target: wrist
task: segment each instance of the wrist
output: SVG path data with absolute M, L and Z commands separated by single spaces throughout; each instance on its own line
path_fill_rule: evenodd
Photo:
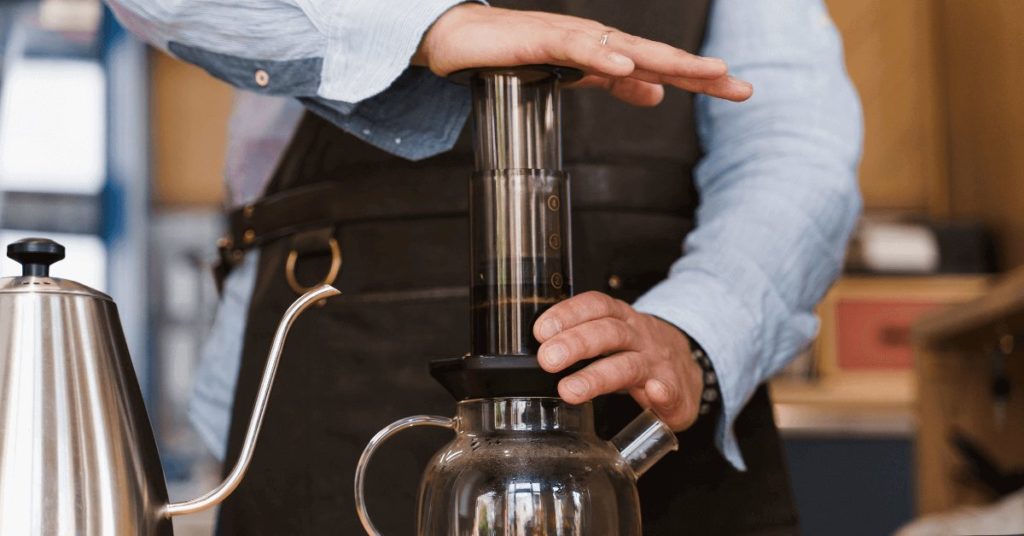
M 451 7 L 439 16 L 424 34 L 416 51 L 410 60 L 411 65 L 428 67 L 433 71 L 435 52 L 440 45 L 444 41 L 443 37 L 460 25 L 463 20 L 475 10 L 488 8 L 488 6 L 472 1 L 467 1 Z M 438 73 L 435 70 L 435 74 L 444 75 L 449 73 Z
M 674 324 L 662 318 L 653 315 L 649 315 L 669 328 L 670 336 L 669 347 L 674 349 L 673 354 L 679 362 L 683 376 L 679 379 L 685 383 L 682 387 L 686 401 L 687 411 L 691 412 L 692 418 L 691 424 L 699 420 L 701 416 L 712 412 L 704 398 L 716 398 L 718 393 L 707 395 L 708 388 L 717 389 L 717 378 L 702 348 L 684 331 Z

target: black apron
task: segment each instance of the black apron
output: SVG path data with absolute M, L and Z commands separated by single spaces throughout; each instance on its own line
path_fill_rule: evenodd
M 296 279 L 309 286 L 323 277 L 331 265 L 329 239 L 336 239 L 344 263 L 335 284 L 344 294 L 307 313 L 295 324 L 282 360 L 254 458 L 245 481 L 220 509 L 220 535 L 362 535 L 351 492 L 357 459 L 374 432 L 396 419 L 415 414 L 453 415 L 455 402 L 428 374 L 428 360 L 463 355 L 470 347 L 467 185 L 473 167 L 468 125 L 453 151 L 418 162 L 408 162 L 376 149 L 307 112 L 266 192 L 271 196 L 331 183 L 351 199 L 366 200 L 331 224 L 297 232 L 263 243 L 249 315 L 226 460 L 237 458 L 274 329 L 285 309 L 297 296 L 284 277 L 290 252 L 302 253 L 295 267 Z M 670 89 L 663 104 L 653 109 L 632 108 L 599 91 L 564 91 L 563 124 L 565 167 L 573 178 L 575 291 L 597 290 L 631 301 L 665 277 L 671 263 L 678 258 L 697 203 L 691 172 L 700 155 L 691 95 Z M 784 460 L 766 389 L 761 387 L 739 417 L 735 428 L 749 470 L 736 472 L 714 446 L 714 421 L 706 418 L 679 435 L 681 447 L 639 480 L 644 532 L 651 535 L 797 534 L 796 516 Z M 367 491 L 370 513 L 384 535 L 414 535 L 419 478 L 430 456 L 451 438 L 443 431 L 418 429 L 398 435 L 378 451 L 369 472 Z M 596 19 L 622 30 L 695 51 L 701 46 L 708 1 L 657 1 L 642 9 L 629 2 L 564 0 L 511 6 L 563 12 Z M 608 438 L 640 411 L 627 395 L 611 395 L 595 401 L 599 434 Z

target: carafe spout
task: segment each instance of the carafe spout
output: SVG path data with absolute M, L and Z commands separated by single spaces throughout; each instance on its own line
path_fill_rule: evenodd
M 335 287 L 324 284 L 310 290 L 297 299 L 286 311 L 275 333 L 255 402 L 253 411 L 239 457 L 230 473 L 216 488 L 197 498 L 167 505 L 162 512 L 166 518 L 199 512 L 221 503 L 238 487 L 245 475 L 251 462 L 267 405 L 271 389 L 287 336 L 294 321 L 302 312 L 320 301 L 341 294 Z
M 679 446 L 676 434 L 649 409 L 642 413 L 612 438 L 611 442 L 625 462 L 631 467 L 636 478 L 642 476 L 646 471 L 670 452 L 678 450 Z

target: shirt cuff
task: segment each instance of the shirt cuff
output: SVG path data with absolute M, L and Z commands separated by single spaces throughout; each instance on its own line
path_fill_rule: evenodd
M 436 76 L 427 69 L 419 67 L 409 67 L 387 90 L 354 106 L 342 102 L 323 99 L 300 99 L 306 107 L 356 137 L 389 153 L 411 160 L 420 160 L 449 150 L 455 144 L 471 109 L 469 89 Z
M 410 2 L 381 2 L 377 0 L 352 0 L 336 3 L 337 10 L 326 14 L 327 23 L 321 26 L 328 29 L 328 40 L 318 95 L 329 100 L 357 103 L 384 91 L 406 70 L 424 34 L 435 21 L 450 8 L 466 0 L 418 0 Z
M 696 270 L 683 272 L 678 272 L 649 291 L 633 305 L 636 310 L 659 317 L 678 327 L 700 344 L 711 361 L 716 372 L 722 396 L 722 417 L 717 424 L 716 444 L 726 459 L 739 470 L 747 470 L 733 430 L 735 420 L 762 380 L 762 373 L 749 365 L 760 352 L 758 343 L 756 319 L 721 281 L 709 274 Z

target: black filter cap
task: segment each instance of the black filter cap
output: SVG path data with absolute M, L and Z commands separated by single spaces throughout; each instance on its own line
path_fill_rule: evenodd
M 27 238 L 7 245 L 7 256 L 22 265 L 22 276 L 28 276 L 49 277 L 49 270 L 51 265 L 65 258 L 65 248 L 57 242 L 43 238 Z
M 525 79 L 526 82 L 534 82 L 551 78 L 556 78 L 564 83 L 571 83 L 582 79 L 584 75 L 583 71 L 575 68 L 546 64 L 532 64 L 508 67 L 483 67 L 463 69 L 449 74 L 447 78 L 456 83 L 463 85 L 469 85 L 470 80 L 479 73 L 514 73 Z
M 558 397 L 557 386 L 560 379 L 582 368 L 588 363 L 580 363 L 558 373 L 550 373 L 541 368 L 535 356 L 498 356 L 477 355 L 431 361 L 430 366 L 431 375 L 458 401 L 479 398 L 510 397 Z

